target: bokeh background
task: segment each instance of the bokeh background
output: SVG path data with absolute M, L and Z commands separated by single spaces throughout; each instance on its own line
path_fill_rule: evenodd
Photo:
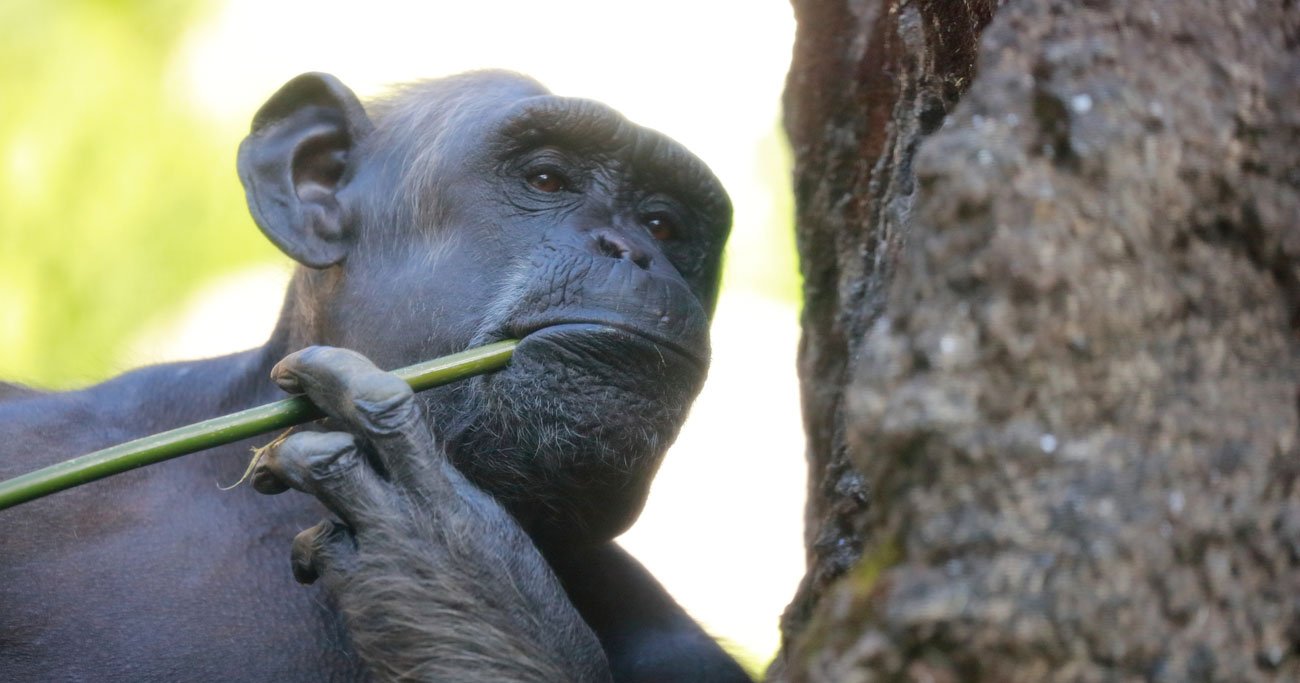
M 0 3 L 0 378 L 51 388 L 73 389 L 143 363 L 223 354 L 262 343 L 274 321 L 290 265 L 259 233 L 247 214 L 234 167 L 235 149 L 258 105 L 281 84 L 303 70 L 331 71 L 365 98 L 390 84 L 489 66 L 529 72 L 560 94 L 597 98 L 682 141 L 712 166 L 733 195 L 736 218 L 714 330 L 715 358 L 710 381 L 657 479 L 646 513 L 622 540 L 702 623 L 751 666 L 760 667 L 776 652 L 778 617 L 802 573 L 803 444 L 794 363 L 800 290 L 789 219 L 788 152 L 779 129 L 779 98 L 793 37 L 793 18 L 786 2 L 663 0 L 659 2 L 358 2 L 258 0 L 8 0 Z

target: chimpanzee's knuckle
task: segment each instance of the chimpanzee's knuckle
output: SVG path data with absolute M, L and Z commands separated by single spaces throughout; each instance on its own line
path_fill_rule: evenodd
M 380 434 L 385 434 L 401 431 L 420 419 L 419 411 L 413 398 L 414 394 L 409 385 L 395 376 L 387 373 L 378 372 L 357 378 L 350 390 L 351 398 L 357 410 L 371 429 Z
M 300 449 L 294 454 L 302 460 L 302 466 L 313 480 L 320 481 L 343 476 L 362 464 L 363 460 L 360 456 L 355 439 L 351 434 L 340 432 L 328 432 L 324 433 L 311 433 L 311 438 L 305 438 L 300 441 Z

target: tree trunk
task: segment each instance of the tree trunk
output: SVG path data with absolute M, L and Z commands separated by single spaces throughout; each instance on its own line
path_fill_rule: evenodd
M 784 648 L 769 676 L 792 681 L 932 680 L 937 681 L 1300 681 L 1300 219 L 1300 10 L 1293 1 L 1021 0 L 794 0 L 799 29 L 786 95 L 786 125 L 795 153 L 795 197 L 806 301 L 800 364 L 809 448 L 808 573 L 783 620 Z

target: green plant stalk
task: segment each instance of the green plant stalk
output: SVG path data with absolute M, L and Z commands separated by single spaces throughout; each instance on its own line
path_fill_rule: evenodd
M 83 484 L 127 471 L 321 418 L 325 415 L 305 397 L 298 396 L 196 423 L 83 455 L 0 483 L 0 510 Z M 503 367 L 511 356 L 518 341 L 506 340 L 395 370 L 393 374 L 404 380 L 417 392 Z

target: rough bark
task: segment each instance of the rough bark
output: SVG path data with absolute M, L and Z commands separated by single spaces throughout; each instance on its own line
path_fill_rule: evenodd
M 794 148 L 798 236 L 805 277 L 805 336 L 800 359 L 809 442 L 808 576 L 782 622 L 787 643 L 771 677 L 799 681 L 1300 680 L 1300 418 L 1300 10 L 1289 0 L 1200 2 L 1019 0 L 1004 3 L 885 0 L 794 0 L 800 27 L 786 97 L 786 125 Z

